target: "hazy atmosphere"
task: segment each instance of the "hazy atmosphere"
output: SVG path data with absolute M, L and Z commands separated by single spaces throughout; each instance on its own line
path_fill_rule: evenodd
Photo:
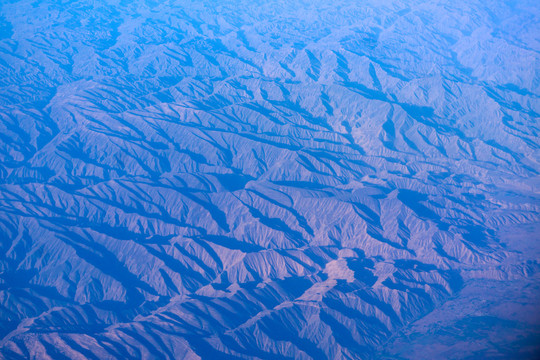
M 0 2 L 0 359 L 274 359 L 537 359 L 540 354 L 540 64 L 540 3 L 536 1 L 447 0 L 217 1 L 4 0 Z

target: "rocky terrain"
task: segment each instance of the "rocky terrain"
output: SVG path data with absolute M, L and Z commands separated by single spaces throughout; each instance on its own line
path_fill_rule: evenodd
M 0 10 L 0 359 L 533 359 L 540 351 L 539 98 L 540 6 L 536 1 L 300 0 L 241 1 L 5 0 Z

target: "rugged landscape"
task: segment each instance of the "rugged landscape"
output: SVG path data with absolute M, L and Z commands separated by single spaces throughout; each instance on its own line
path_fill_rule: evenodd
M 540 215 L 539 211 L 540 5 L 535 1 L 404 1 L 368 0 L 172 1 L 10 0 L 0 4 L 0 359 L 532 359 L 540 353 Z

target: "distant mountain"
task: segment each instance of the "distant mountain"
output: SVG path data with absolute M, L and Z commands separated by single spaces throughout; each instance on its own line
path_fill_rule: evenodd
M 531 1 L 270 0 L 238 1 L 10 0 L 0 4 L 0 359 L 531 359 L 540 353 L 540 139 L 540 3 Z

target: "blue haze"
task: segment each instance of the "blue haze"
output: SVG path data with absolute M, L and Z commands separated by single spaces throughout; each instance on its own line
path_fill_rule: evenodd
M 539 3 L 534 1 L 382 1 L 289 1 L 7 0 L 0 2 L 0 359 L 534 359 L 540 352 L 539 139 Z

